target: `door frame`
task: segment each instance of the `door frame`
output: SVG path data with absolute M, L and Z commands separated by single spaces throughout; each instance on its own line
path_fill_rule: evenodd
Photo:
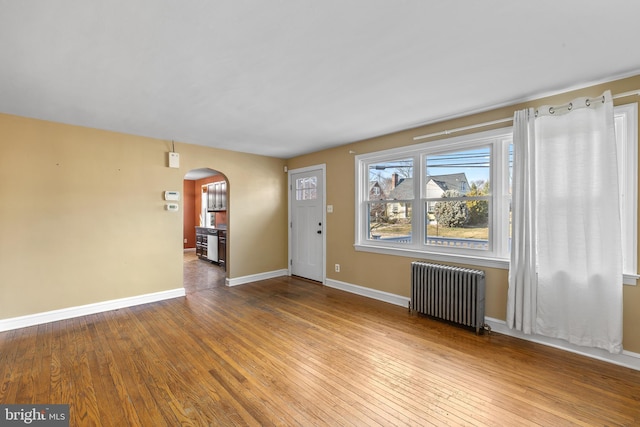
M 322 221 L 323 225 L 322 242 L 322 284 L 326 285 L 326 236 L 327 232 L 326 211 L 326 164 L 319 164 L 311 166 L 295 169 L 288 170 L 288 197 L 287 201 L 288 209 L 288 224 L 287 228 L 288 232 L 288 260 L 287 265 L 288 275 L 291 276 L 292 258 L 293 260 L 292 253 L 292 198 L 293 194 L 292 187 L 292 174 L 303 173 L 316 170 L 320 170 L 322 174 Z

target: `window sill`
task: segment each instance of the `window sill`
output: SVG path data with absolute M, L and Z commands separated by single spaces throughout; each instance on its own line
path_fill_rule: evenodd
M 474 266 L 495 268 L 509 270 L 509 260 L 505 259 L 485 257 L 454 254 L 450 254 L 435 252 L 419 251 L 414 249 L 404 248 L 393 248 L 380 246 L 370 245 L 354 244 L 355 251 L 367 252 L 388 255 L 410 257 L 420 259 L 425 259 L 433 261 L 446 262 L 450 262 Z
M 370 245 L 353 244 L 356 251 L 374 253 L 387 255 L 409 257 L 441 262 L 450 262 L 474 266 L 494 268 L 508 270 L 510 261 L 507 259 L 462 255 L 438 253 L 434 252 L 420 251 L 404 248 L 393 248 Z M 636 286 L 640 275 L 624 274 L 623 285 Z

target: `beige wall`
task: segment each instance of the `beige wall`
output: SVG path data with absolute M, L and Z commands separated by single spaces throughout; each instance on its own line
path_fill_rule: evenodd
M 348 151 L 360 154 L 414 144 L 413 137 L 440 131 L 512 117 L 514 110 L 548 104 L 558 104 L 566 102 L 577 96 L 595 96 L 608 89 L 614 94 L 640 89 L 640 76 L 635 77 L 550 97 L 410 130 L 404 131 L 290 159 L 287 165 L 291 170 L 325 162 L 327 169 L 327 204 L 333 204 L 334 212 L 327 215 L 327 266 L 331 267 L 337 263 L 341 264 L 341 273 L 335 273 L 332 268 L 327 268 L 327 278 L 408 297 L 410 292 L 410 257 L 392 256 L 354 251 L 355 184 L 355 156 Z M 640 286 L 624 286 L 624 349 L 640 353 Z M 508 270 L 484 268 L 487 276 L 486 316 L 505 320 L 508 282 Z M 638 101 L 638 96 L 617 100 L 616 105 Z
M 171 142 L 0 114 L 0 320 L 8 318 L 168 290 L 182 287 L 183 212 L 169 212 L 164 209 L 163 191 L 168 190 L 182 191 L 184 175 L 191 169 L 207 167 L 223 172 L 229 181 L 229 204 L 228 277 L 234 278 L 287 268 L 287 243 L 286 176 L 283 172 L 284 160 L 178 143 L 175 150 L 180 153 L 181 168 L 167 168 L 167 153 Z

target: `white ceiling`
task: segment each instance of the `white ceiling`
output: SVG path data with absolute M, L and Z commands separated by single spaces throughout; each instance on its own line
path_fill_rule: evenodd
M 134 134 L 285 158 L 574 87 L 639 73 L 640 2 L 632 0 L 538 0 L 534 1 L 488 0 L 429 1 L 425 0 L 107 0 L 0 0 L 0 112 Z
M 218 175 L 220 172 L 207 168 L 200 168 L 196 169 L 193 169 L 187 172 L 184 178 L 186 180 L 196 180 L 212 176 Z

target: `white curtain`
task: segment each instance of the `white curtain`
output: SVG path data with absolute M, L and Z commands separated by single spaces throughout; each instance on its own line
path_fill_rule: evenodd
M 514 166 L 512 180 L 512 226 L 511 259 L 509 274 L 509 281 L 507 315 L 507 323 L 509 327 L 531 334 L 535 332 L 537 289 L 536 269 L 537 265 L 535 240 L 536 236 L 535 225 L 536 212 L 535 198 L 535 183 L 534 179 L 535 161 L 534 141 L 535 137 L 535 112 L 532 108 L 515 112 L 514 116 L 513 157 Z
M 514 171 L 513 238 L 508 303 L 508 326 L 527 332 L 563 339 L 578 345 L 603 348 L 613 353 L 622 351 L 622 255 L 617 153 L 614 129 L 613 105 L 610 93 L 606 92 L 602 97 L 593 99 L 580 98 L 558 108 L 546 106 L 538 109 L 536 118 L 532 118 L 532 111 L 518 112 L 514 118 Z

